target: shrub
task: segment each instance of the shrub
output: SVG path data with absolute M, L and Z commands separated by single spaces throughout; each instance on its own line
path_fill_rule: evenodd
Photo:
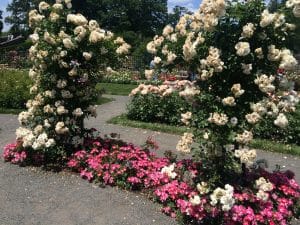
M 289 122 L 289 126 L 288 126 L 284 129 L 278 129 L 278 127 L 276 127 L 271 119 L 267 119 L 261 122 L 257 128 L 256 126 L 255 133 L 258 138 L 269 139 L 277 141 L 284 143 L 295 144 L 300 145 L 300 106 L 298 106 L 296 111 L 287 116 Z
M 27 71 L 20 70 L 2 69 L 4 70 L 0 70 L 0 78 L 1 82 L 0 91 L 0 107 L 2 108 L 6 108 L 21 109 L 25 108 L 25 104 L 30 97 L 29 88 L 31 86 L 32 82 L 28 78 Z
M 133 83 L 131 82 L 139 79 L 139 73 L 135 73 L 130 71 L 127 71 L 123 70 L 125 71 L 120 71 L 107 74 L 104 76 L 102 81 L 108 83 L 128 84 Z
M 192 105 L 183 98 L 179 96 L 178 92 L 175 92 L 170 95 L 163 97 L 157 94 L 152 93 L 145 95 L 139 94 L 134 96 L 131 101 L 127 108 L 128 110 L 127 115 L 129 119 L 147 122 L 157 122 L 164 123 L 172 125 L 181 125 L 181 113 L 191 110 L 190 109 Z

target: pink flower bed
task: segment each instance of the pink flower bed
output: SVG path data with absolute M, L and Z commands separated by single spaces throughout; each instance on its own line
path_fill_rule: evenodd
M 77 151 L 68 159 L 67 167 L 79 173 L 81 177 L 91 182 L 100 182 L 108 185 L 119 186 L 123 188 L 144 191 L 152 193 L 153 198 L 158 201 L 163 205 L 162 211 L 172 217 L 178 217 L 191 224 L 258 225 L 283 225 L 288 224 L 291 219 L 297 216 L 297 204 L 299 207 L 300 192 L 300 188 L 294 179 L 294 174 L 288 171 L 284 173 L 280 172 L 270 173 L 264 170 L 247 173 L 241 184 L 230 184 L 234 189 L 232 198 L 234 202 L 233 206 L 228 210 L 222 210 L 222 204 L 212 204 L 211 191 L 206 193 L 199 194 L 199 190 L 196 186 L 202 179 L 201 163 L 196 163 L 191 160 L 183 160 L 174 162 L 170 159 L 165 157 L 158 157 L 147 149 L 124 143 L 118 143 L 112 140 L 97 138 L 98 139 L 88 140 L 85 148 Z M 26 151 L 18 148 L 16 144 L 10 144 L 5 147 L 3 155 L 5 160 L 16 164 L 20 164 L 26 162 Z M 256 195 L 258 191 L 255 182 L 260 176 L 272 184 L 271 190 L 266 191 L 267 198 L 263 200 Z M 199 200 L 196 205 L 192 200 L 196 196 L 200 196 Z M 173 168 L 168 172 L 164 172 L 165 168 Z

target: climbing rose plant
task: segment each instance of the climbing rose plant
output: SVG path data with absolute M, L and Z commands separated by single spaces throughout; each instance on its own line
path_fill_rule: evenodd
M 164 28 L 162 36 L 156 36 L 147 46 L 148 52 L 154 54 L 155 69 L 146 71 L 147 75 L 164 70 L 170 71 L 179 66 L 197 74 L 196 87 L 187 100 L 192 101 L 194 106 L 193 114 L 189 112 L 182 114 L 182 122 L 187 125 L 196 128 L 193 133 L 186 133 L 176 147 L 180 152 L 187 153 L 192 152 L 196 160 L 208 159 L 210 165 L 214 165 L 212 170 L 214 179 L 220 179 L 222 184 L 231 179 L 224 174 L 240 173 L 247 167 L 255 166 L 256 151 L 247 147 L 253 138 L 253 128 L 265 118 L 273 118 L 275 125 L 284 129 L 289 124 L 285 114 L 295 111 L 295 106 L 299 101 L 298 93 L 293 90 L 290 74 L 296 69 L 297 63 L 292 51 L 287 48 L 289 39 L 295 29 L 295 25 L 288 23 L 288 18 L 284 13 L 290 13 L 299 18 L 299 1 L 287 1 L 287 7 L 271 14 L 266 8 L 264 1 L 259 0 L 245 1 L 205 0 L 195 14 L 182 16 L 175 28 L 169 25 Z M 197 112 L 206 113 L 206 121 L 197 121 Z M 191 146 L 194 140 L 200 143 L 200 147 L 192 150 Z
M 69 168 L 79 173 L 81 177 L 88 180 L 135 190 L 142 190 L 164 205 L 162 211 L 171 216 L 182 220 L 183 224 L 224 225 L 286 225 L 295 217 L 299 217 L 299 207 L 300 189 L 291 171 L 270 173 L 252 163 L 256 155 L 255 150 L 248 150 L 245 146 L 252 139 L 251 125 L 267 116 L 274 116 L 276 125 L 283 127 L 288 124 L 283 113 L 293 111 L 294 104 L 298 101 L 295 93 L 291 91 L 283 92 L 280 98 L 277 94 L 278 86 L 285 86 L 274 74 L 278 67 L 287 71 L 292 70 L 296 62 L 290 51 L 285 48 L 285 41 L 288 37 L 288 32 L 293 26 L 286 23 L 282 14 L 271 14 L 263 9 L 263 2 L 256 0 L 226 5 L 224 0 L 204 0 L 198 12 L 191 16 L 182 17 L 175 29 L 167 25 L 163 37 L 155 37 L 153 42 L 149 43 L 148 50 L 157 55 L 154 59 L 158 69 L 163 68 L 171 69 L 175 64 L 186 65 L 190 70 L 197 69 L 199 78 L 197 82 L 178 82 L 170 88 L 165 85 L 158 87 L 143 85 L 133 91 L 132 95 L 153 92 L 163 97 L 175 91 L 195 105 L 208 110 L 206 126 L 195 130 L 194 134 L 186 133 L 176 148 L 182 152 L 189 153 L 194 139 L 201 140 L 202 154 L 193 151 L 196 160 L 186 159 L 178 161 L 173 153 L 168 152 L 165 157 L 158 157 L 151 151 L 158 146 L 149 138 L 144 148 L 125 143 L 119 140 L 99 137 L 95 130 L 84 131 L 83 121 L 85 117 L 95 115 L 95 108 L 90 104 L 95 100 L 94 87 L 96 79 L 93 74 L 96 65 L 106 66 L 107 62 L 118 62 L 117 55 L 127 53 L 129 46 L 120 38 L 114 40 L 111 33 L 101 30 L 95 21 L 88 22 L 82 15 L 69 13 L 70 1 L 64 2 L 58 1 L 52 6 L 42 2 L 38 11 L 30 11 L 30 26 L 36 27 L 32 39 L 36 44 L 30 49 L 30 56 L 34 65 L 29 75 L 37 82 L 32 89 L 35 98 L 27 103 L 28 111 L 20 114 L 19 119 L 24 127 L 17 130 L 18 142 L 5 147 L 3 156 L 4 160 L 17 164 L 44 163 L 47 154 L 61 148 L 63 152 L 67 150 L 71 151 L 66 163 Z M 191 112 L 182 113 L 182 123 L 196 126 Z M 299 11 L 299 1 L 288 1 L 295 14 Z M 154 71 L 147 71 L 148 75 Z M 227 144 L 234 144 L 233 148 Z
M 120 37 L 116 38 L 112 32 L 101 29 L 95 20 L 88 21 L 82 14 L 73 14 L 71 10 L 72 4 L 70 0 L 61 1 L 57 0 L 55 4 L 51 5 L 45 2 L 40 2 L 38 10 L 33 10 L 29 12 L 29 25 L 35 31 L 30 37 L 33 43 L 29 51 L 29 57 L 33 64 L 29 72 L 30 78 L 34 81 L 34 85 L 30 88 L 31 93 L 34 97 L 26 103 L 27 111 L 19 113 L 19 121 L 22 126 L 16 130 L 17 138 L 22 144 L 23 148 L 30 149 L 36 152 L 47 152 L 54 155 L 60 152 L 72 151 L 76 147 L 82 144 L 85 132 L 84 125 L 84 119 L 91 116 L 96 118 L 96 107 L 93 103 L 97 100 L 98 95 L 95 90 L 95 86 L 100 78 L 94 73 L 109 66 L 117 66 L 121 64 L 121 57 L 129 52 L 130 46 Z

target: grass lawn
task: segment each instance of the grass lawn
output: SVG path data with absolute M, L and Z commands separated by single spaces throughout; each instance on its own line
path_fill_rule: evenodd
M 97 90 L 104 90 L 105 95 L 106 94 L 117 95 L 127 96 L 131 93 L 132 89 L 136 88 L 139 85 L 127 84 L 123 84 L 105 83 L 98 83 L 96 87 Z
M 128 117 L 124 114 L 121 115 L 113 118 L 108 121 L 107 122 L 107 123 L 114 124 L 131 127 L 145 129 L 156 131 L 173 134 L 180 135 L 184 134 L 183 133 L 188 131 L 188 128 L 184 127 L 180 127 L 163 124 L 157 123 L 150 123 L 138 121 L 131 120 L 127 118 Z M 296 145 L 278 143 L 273 141 L 268 140 L 254 139 L 250 145 L 250 147 L 263 150 L 272 152 L 276 152 L 286 154 L 296 155 L 300 156 L 300 146 Z
M 23 111 L 27 109 L 14 109 L 0 108 L 0 114 L 18 114 Z M 98 105 L 100 105 L 108 103 L 114 101 L 114 99 L 112 98 L 100 97 L 96 103 Z
M 97 105 L 101 105 L 114 101 L 114 99 L 112 98 L 100 97 L 96 103 Z
M 145 129 L 162 132 L 179 135 L 181 135 L 189 130 L 187 127 L 181 127 L 173 126 L 165 124 L 157 123 L 150 123 L 132 120 L 128 119 L 126 115 L 127 114 L 122 114 L 122 115 L 115 117 L 106 122 L 112 124 L 117 124 L 119 125 L 133 127 L 138 128 Z
M 14 109 L 0 108 L 0 114 L 18 114 L 26 109 Z

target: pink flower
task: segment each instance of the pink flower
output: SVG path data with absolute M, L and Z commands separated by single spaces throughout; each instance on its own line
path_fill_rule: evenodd
M 90 172 L 85 169 L 86 170 L 82 170 L 80 173 L 80 176 L 83 178 L 85 178 L 89 181 L 91 181 L 93 177 L 93 176 L 92 172 Z

